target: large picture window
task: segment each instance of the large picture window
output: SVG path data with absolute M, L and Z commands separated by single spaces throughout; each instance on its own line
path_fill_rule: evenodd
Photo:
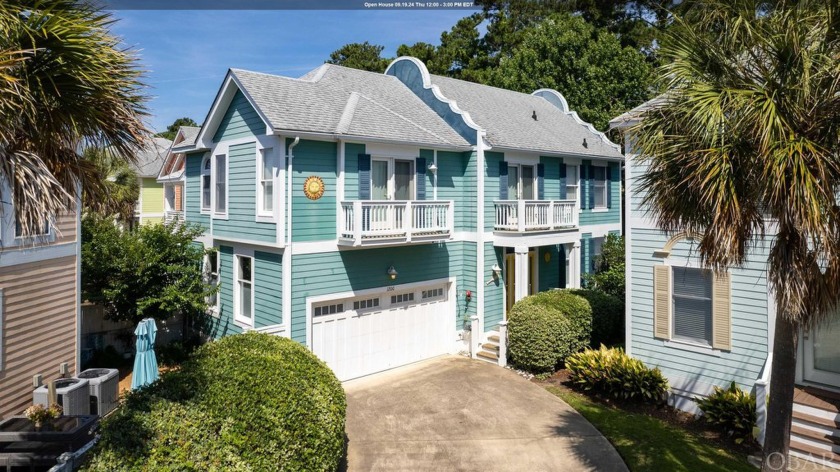
M 235 319 L 249 325 L 253 325 L 253 258 L 246 256 L 236 255 L 236 287 L 237 291 L 235 303 Z
M 227 209 L 227 163 L 226 154 L 215 155 L 215 213 L 226 213 Z
M 710 270 L 686 267 L 673 267 L 672 285 L 673 283 L 672 300 L 673 326 L 673 338 L 711 345 L 712 339 L 712 284 L 713 278 Z

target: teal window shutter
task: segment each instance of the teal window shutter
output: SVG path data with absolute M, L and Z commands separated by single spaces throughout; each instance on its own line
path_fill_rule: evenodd
M 586 263 L 588 240 L 586 239 L 581 239 L 580 244 L 580 261 L 581 287 L 585 287 L 585 284 L 583 276 L 586 273 L 588 273 L 588 266 Z
M 567 181 L 566 166 L 562 159 L 560 160 L 559 183 L 559 187 L 560 199 L 564 201 L 567 197 Z
M 606 177 L 607 205 L 607 209 L 612 208 L 612 176 L 615 165 L 614 163 L 608 163 L 608 166 L 606 170 Z
M 417 157 L 415 161 L 416 171 L 416 200 L 426 200 L 426 159 L 422 157 Z
M 587 171 L 587 175 L 588 209 L 594 209 L 595 205 L 594 200 L 595 195 L 594 186 L 594 174 L 591 163 L 586 165 Z
M 566 263 L 565 246 L 561 244 L 558 246 L 559 278 L 559 288 L 566 288 Z
M 499 200 L 508 200 L 508 163 L 505 161 L 499 161 Z
M 370 200 L 371 196 L 371 156 L 368 154 L 358 154 L 358 165 L 359 197 L 360 200 Z
M 545 173 L 544 164 L 540 163 L 537 166 L 537 200 L 545 200 L 544 189 L 544 179 Z
M 595 246 L 594 242 L 590 239 L 587 246 L 588 251 L 589 263 L 590 266 L 588 272 L 591 273 L 595 273 L 596 264 L 595 257 Z

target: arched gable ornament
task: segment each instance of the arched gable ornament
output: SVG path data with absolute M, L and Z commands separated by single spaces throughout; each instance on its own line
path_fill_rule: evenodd
M 691 240 L 696 241 L 700 240 L 702 236 L 698 233 L 694 232 L 682 231 L 671 237 L 661 249 L 654 251 L 653 256 L 659 258 L 665 258 L 669 257 L 674 246 L 683 240 Z

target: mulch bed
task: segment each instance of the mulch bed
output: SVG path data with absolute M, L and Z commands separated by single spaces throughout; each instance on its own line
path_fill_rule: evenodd
M 725 436 L 717 429 L 707 423 L 701 418 L 665 405 L 654 405 L 623 401 L 616 399 L 580 391 L 569 384 L 569 370 L 563 369 L 556 372 L 549 378 L 542 380 L 533 379 L 533 381 L 541 384 L 553 386 L 585 395 L 593 401 L 618 408 L 625 411 L 654 417 L 671 425 L 688 431 L 706 441 L 712 442 L 734 453 L 745 454 L 760 454 L 760 447 L 756 442 L 737 444 L 730 438 Z

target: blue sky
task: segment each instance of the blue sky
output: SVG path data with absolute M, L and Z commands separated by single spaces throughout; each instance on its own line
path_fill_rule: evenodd
M 347 43 L 367 41 L 385 46 L 383 57 L 393 57 L 399 44 L 421 41 L 438 44 L 441 32 L 448 30 L 461 18 L 472 12 L 463 10 L 407 11 L 256 11 L 229 10 L 223 11 L 138 11 L 120 10 L 113 13 L 118 20 L 112 31 L 123 39 L 124 43 L 138 51 L 143 67 L 147 71 L 146 82 L 150 87 L 150 126 L 157 131 L 163 130 L 178 117 L 188 116 L 202 123 L 228 68 L 239 68 L 297 77 L 323 63 L 331 52 Z

